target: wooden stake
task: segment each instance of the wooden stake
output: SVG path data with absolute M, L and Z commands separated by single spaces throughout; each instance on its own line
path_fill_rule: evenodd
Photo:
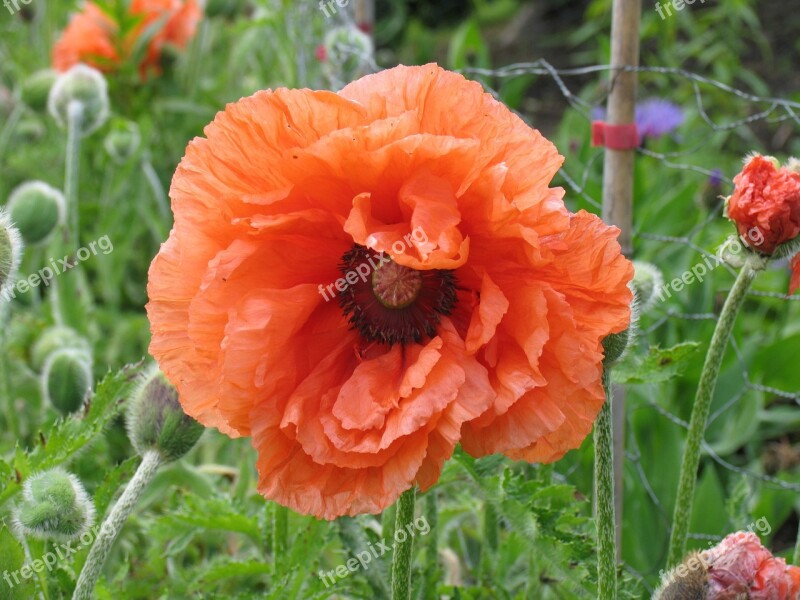
M 603 218 L 606 223 L 616 225 L 621 231 L 619 240 L 625 255 L 630 257 L 632 253 L 633 185 L 635 150 L 605 150 L 603 200 Z M 614 0 L 612 9 L 611 50 L 611 67 L 635 66 L 639 65 L 639 35 L 641 15 L 641 0 Z M 625 400 L 624 389 L 616 385 L 613 395 L 612 413 L 614 445 L 614 469 L 616 516 L 617 551 L 619 559 L 621 552 L 621 533 L 623 488 Z M 607 105 L 607 123 L 614 125 L 634 123 L 637 83 L 637 73 L 630 71 L 626 72 L 614 69 L 612 73 L 612 86 Z

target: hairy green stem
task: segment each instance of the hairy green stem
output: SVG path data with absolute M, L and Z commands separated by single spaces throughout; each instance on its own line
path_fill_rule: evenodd
M 484 501 L 483 516 L 483 543 L 481 544 L 479 562 L 479 581 L 485 585 L 490 585 L 493 575 L 494 567 L 493 563 L 498 548 L 499 528 L 499 518 L 495 506 L 488 500 Z
M 65 199 L 67 207 L 67 237 L 66 241 L 70 247 L 79 243 L 80 237 L 79 229 L 80 225 L 79 216 L 79 198 L 80 150 L 81 146 L 82 126 L 84 115 L 84 107 L 81 102 L 73 100 L 68 104 L 66 162 L 65 185 Z
M 794 551 L 793 556 L 792 564 L 796 566 L 800 566 L 800 527 L 799 527 Z
M 277 569 L 279 557 L 283 557 L 287 550 L 288 546 L 288 508 L 278 504 L 273 505 L 272 520 L 272 536 L 273 566 Z
M 712 401 L 722 362 L 737 316 L 755 276 L 765 265 L 765 259 L 755 254 L 749 254 L 725 302 L 710 343 L 700 378 L 692 411 L 680 473 L 668 554 L 668 569 L 678 565 L 685 555 L 702 443 Z
M 426 589 L 432 590 L 436 589 L 437 584 L 441 578 L 440 573 L 438 554 L 438 506 L 437 495 L 435 491 L 431 490 L 426 495 L 424 499 L 424 513 L 430 529 L 425 541 L 426 553 L 424 584 Z
M 140 466 L 110 513 L 103 523 L 81 573 L 72 600 L 91 600 L 95 586 L 115 541 L 124 525 L 136 506 L 146 488 L 152 480 L 163 463 L 161 455 L 155 450 L 148 450 L 143 456 Z
M 609 368 L 604 366 L 603 381 L 606 400 L 595 423 L 594 434 L 595 456 L 595 504 L 598 545 L 598 600 L 617 600 L 616 540 L 615 504 L 614 500 L 613 451 L 612 420 L 611 416 L 612 394 Z
M 409 600 L 411 593 L 411 570 L 413 543 L 413 537 L 406 528 L 409 523 L 413 523 L 415 514 L 416 488 L 413 487 L 402 494 L 398 502 L 395 530 L 395 544 L 392 568 L 392 600 Z M 397 535 L 402 529 L 406 534 L 402 542 L 397 539 Z

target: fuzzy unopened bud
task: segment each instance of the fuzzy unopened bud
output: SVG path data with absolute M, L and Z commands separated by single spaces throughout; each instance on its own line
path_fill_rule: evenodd
M 371 71 L 370 66 L 373 59 L 374 49 L 371 37 L 354 26 L 341 26 L 330 30 L 326 35 L 323 42 L 322 49 L 324 56 L 324 69 L 331 83 L 342 84 L 356 79 Z
M 104 141 L 104 147 L 111 158 L 118 164 L 123 164 L 129 160 L 139 149 L 141 141 L 141 136 L 139 128 L 135 122 L 123 119 L 116 119 L 112 122 L 110 130 Z
M 79 479 L 75 476 L 61 469 L 57 468 L 30 476 L 23 485 L 22 501 L 14 510 L 14 522 L 17 529 L 25 535 L 41 539 L 69 542 L 76 539 L 88 531 L 95 521 L 95 508 Z
M 22 101 L 30 108 L 37 112 L 45 112 L 47 108 L 49 95 L 51 89 L 58 77 L 58 73 L 54 70 L 50 69 L 43 69 L 35 72 L 23 81 L 20 92 Z
M 179 459 L 191 450 L 200 438 L 204 430 L 203 426 L 184 413 L 178 399 L 178 392 L 155 365 L 143 374 L 142 380 L 131 398 L 127 421 L 127 426 L 130 440 L 137 452 L 142 456 L 149 450 L 157 450 L 166 462 Z
M 63 221 L 65 213 L 65 200 L 61 191 L 41 181 L 32 181 L 21 184 L 13 191 L 8 202 L 7 209 L 12 219 L 27 245 L 35 246 L 46 242 Z
M 23 244 L 21 236 L 18 230 L 14 227 L 8 214 L 4 209 L 0 209 L 0 304 L 8 300 L 8 292 L 13 285 L 22 255 Z
M 59 350 L 70 349 L 78 350 L 88 355 L 91 355 L 91 346 L 89 341 L 83 337 L 70 327 L 62 326 L 54 326 L 45 330 L 32 346 L 31 353 L 31 365 L 36 372 L 41 372 L 47 360 L 51 354 Z
M 71 107 L 78 106 L 81 113 L 80 126 L 82 136 L 88 135 L 103 125 L 108 118 L 109 108 L 109 102 L 106 80 L 100 72 L 83 64 L 78 64 L 59 76 L 50 91 L 48 102 L 48 110 L 61 127 L 66 128 L 69 122 Z
M 92 374 L 91 358 L 89 354 L 83 351 L 74 349 L 63 349 L 54 352 L 49 356 L 44 366 L 41 376 L 42 391 L 45 398 L 62 414 L 70 414 L 75 412 L 83 406 L 87 396 L 91 390 L 93 381 Z
M 653 600 L 707 600 L 709 585 L 708 568 L 700 553 L 695 552 L 688 556 L 682 563 L 671 570 L 664 576 L 660 585 L 653 595 Z
M 637 299 L 639 310 L 644 313 L 654 306 L 658 298 L 658 290 L 662 288 L 664 284 L 664 280 L 662 272 L 654 265 L 650 263 L 641 261 L 633 261 L 635 272 L 632 283 Z
M 631 314 L 630 323 L 627 329 L 619 333 L 611 334 L 604 338 L 602 344 L 604 352 L 604 356 L 603 363 L 606 368 L 611 367 L 623 359 L 629 348 L 633 345 L 638 329 L 638 324 L 640 313 L 638 294 L 632 281 L 627 285 L 633 291 L 633 300 L 631 304 Z

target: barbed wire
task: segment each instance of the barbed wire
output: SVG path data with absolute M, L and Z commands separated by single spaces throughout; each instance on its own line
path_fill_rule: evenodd
M 462 70 L 466 75 L 478 77 L 491 94 L 500 95 L 486 83 L 524 75 L 543 75 L 552 79 L 568 105 L 588 121 L 592 121 L 592 111 L 602 104 L 612 89 L 618 73 L 632 71 L 684 79 L 691 85 L 697 111 L 704 124 L 714 132 L 727 132 L 762 122 L 772 125 L 789 122 L 800 127 L 800 103 L 779 98 L 759 96 L 684 69 L 661 67 L 625 67 L 617 70 L 609 65 L 597 65 L 559 70 L 543 59 L 528 63 L 520 63 L 497 69 L 470 68 Z M 653 409 L 664 419 L 683 430 L 688 429 L 688 423 L 650 398 L 632 408 L 626 414 L 626 472 L 632 472 L 654 508 L 664 531 L 669 534 L 671 526 L 671 515 L 651 483 L 637 437 L 637 431 L 630 422 L 632 410 Z M 800 392 L 787 391 L 755 379 L 735 335 L 730 346 L 744 379 L 743 387 L 717 407 L 709 419 L 709 425 L 723 418 L 750 393 L 766 394 L 800 404 Z M 722 201 L 702 221 L 687 233 L 679 232 L 669 235 L 635 231 L 634 235 L 641 243 L 661 245 L 680 245 L 687 248 L 699 258 L 696 262 L 715 257 L 714 251 L 705 248 L 698 239 L 708 228 L 722 219 Z M 689 162 L 690 157 L 708 145 L 710 136 L 704 132 L 705 140 L 694 144 L 682 143 L 679 151 L 667 153 L 657 152 L 641 146 L 636 150 L 639 155 L 658 162 L 661 167 L 693 173 L 708 178 L 713 176 L 728 184 L 733 181 L 717 172 Z M 721 468 L 767 488 L 799 493 L 800 485 L 785 481 L 749 466 L 740 466 L 720 455 L 708 442 L 703 441 L 703 449 L 709 459 Z M 598 184 L 594 166 L 604 152 L 600 149 L 590 154 L 579 177 L 564 167 L 560 172 L 561 177 L 571 191 L 591 206 L 600 209 L 602 199 L 593 197 L 587 189 L 590 182 Z M 705 85 L 730 95 L 747 104 L 743 109 L 753 114 L 734 120 L 713 120 L 702 97 Z M 643 331 L 644 336 L 651 336 L 674 320 L 716 322 L 718 315 L 712 312 L 690 313 L 667 304 Z M 610 77 L 610 83 L 602 96 L 594 101 L 586 100 L 570 89 L 566 78 L 593 75 Z M 756 289 L 747 294 L 753 300 L 772 299 L 800 301 L 800 297 L 772 291 Z M 694 540 L 720 541 L 721 536 L 694 532 L 689 535 Z M 736 270 L 722 261 L 723 271 L 735 276 Z M 627 571 L 641 577 L 639 573 L 626 564 Z M 662 560 L 666 558 L 666 546 Z M 564 164 L 570 165 L 569 157 Z

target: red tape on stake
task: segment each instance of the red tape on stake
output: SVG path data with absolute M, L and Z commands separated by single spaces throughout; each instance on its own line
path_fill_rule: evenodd
M 636 124 L 634 123 L 623 125 L 614 125 L 608 124 L 602 121 L 592 121 L 592 146 L 596 147 L 600 146 L 615 150 L 630 150 L 639 147 L 639 136 Z

